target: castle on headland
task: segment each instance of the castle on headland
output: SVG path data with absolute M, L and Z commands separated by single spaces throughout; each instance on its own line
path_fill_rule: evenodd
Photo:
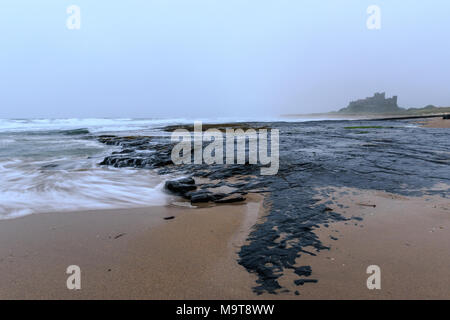
M 398 107 L 397 102 L 397 95 L 390 98 L 386 98 L 385 91 L 381 93 L 376 93 L 371 97 L 369 97 L 350 102 L 348 106 L 339 110 L 339 113 L 353 114 L 362 113 L 370 114 L 379 113 L 395 113 L 400 111 L 404 109 Z

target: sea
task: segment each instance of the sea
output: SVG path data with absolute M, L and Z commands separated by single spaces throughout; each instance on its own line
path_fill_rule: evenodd
M 84 210 L 107 209 L 156 206 L 167 204 L 170 198 L 164 191 L 164 181 L 172 177 L 159 175 L 153 170 L 134 168 L 116 168 L 97 165 L 107 156 L 120 148 L 103 144 L 95 138 L 100 135 L 151 135 L 166 134 L 162 129 L 165 125 L 192 124 L 194 119 L 108 119 L 104 118 L 78 119 L 71 119 L 0 119 L 0 219 L 15 218 L 26 215 L 45 212 L 62 212 Z M 208 123 L 223 123 L 249 121 L 250 119 L 224 118 L 220 119 L 195 119 Z M 258 119 L 258 121 L 275 121 L 271 119 Z

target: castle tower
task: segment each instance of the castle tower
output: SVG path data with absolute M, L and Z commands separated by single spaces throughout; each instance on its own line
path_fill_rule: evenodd
M 393 102 L 396 106 L 397 104 L 397 96 L 395 95 L 391 98 L 393 99 Z

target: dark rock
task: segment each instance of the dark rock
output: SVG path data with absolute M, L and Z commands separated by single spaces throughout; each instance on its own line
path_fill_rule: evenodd
M 316 283 L 319 281 L 315 279 L 298 279 L 293 282 L 297 285 L 304 285 L 306 283 Z
M 171 220 L 175 218 L 174 216 L 167 216 L 169 217 L 165 217 L 162 219 L 167 220 Z
M 207 202 L 212 201 L 214 200 L 214 196 L 209 192 L 201 192 L 194 194 L 190 195 L 191 204 L 192 203 L 203 203 Z
M 192 204 L 193 203 L 208 202 L 217 201 L 220 199 L 227 197 L 229 195 L 222 193 L 213 193 L 209 191 L 201 190 L 200 191 L 196 191 L 187 193 L 185 197 L 190 199 Z
M 210 191 L 199 189 L 201 190 L 198 190 L 190 191 L 184 194 L 184 197 L 187 199 L 191 199 L 193 196 L 206 194 L 211 193 Z
M 118 154 L 126 154 L 134 152 L 134 150 L 132 149 L 122 149 L 124 150 L 112 152 L 113 155 Z
M 184 178 L 176 180 L 178 182 L 184 184 L 195 184 L 195 180 L 191 177 L 188 177 Z
M 301 276 L 310 276 L 312 272 L 312 270 L 310 266 L 302 266 L 297 268 L 293 271 L 298 275 Z
M 246 198 L 240 195 L 230 195 L 232 196 L 228 196 L 221 199 L 215 200 L 215 203 L 231 203 L 245 201 L 246 199 Z
M 190 191 L 195 190 L 196 190 L 197 186 L 193 184 L 182 183 L 176 180 L 172 180 L 174 181 L 166 181 L 165 185 L 166 189 L 167 189 L 172 192 L 179 195 L 183 195 Z
M 226 185 L 225 181 L 220 181 L 222 182 L 216 183 L 217 184 L 211 183 L 203 184 L 201 188 L 203 189 L 210 188 L 216 188 Z
M 230 195 L 223 193 L 213 193 L 214 200 L 217 200 L 222 199 Z

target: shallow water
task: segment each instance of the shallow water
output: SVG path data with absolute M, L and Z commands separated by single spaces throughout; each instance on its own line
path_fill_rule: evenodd
M 121 170 L 99 166 L 104 156 L 118 149 L 98 142 L 94 135 L 101 134 L 128 134 L 135 131 L 153 131 L 168 121 L 156 120 L 104 119 L 68 119 L 44 120 L 0 120 L 0 219 L 11 218 L 39 212 L 64 211 L 148 206 L 165 204 L 169 196 L 162 191 L 164 178 L 152 171 L 132 168 Z

